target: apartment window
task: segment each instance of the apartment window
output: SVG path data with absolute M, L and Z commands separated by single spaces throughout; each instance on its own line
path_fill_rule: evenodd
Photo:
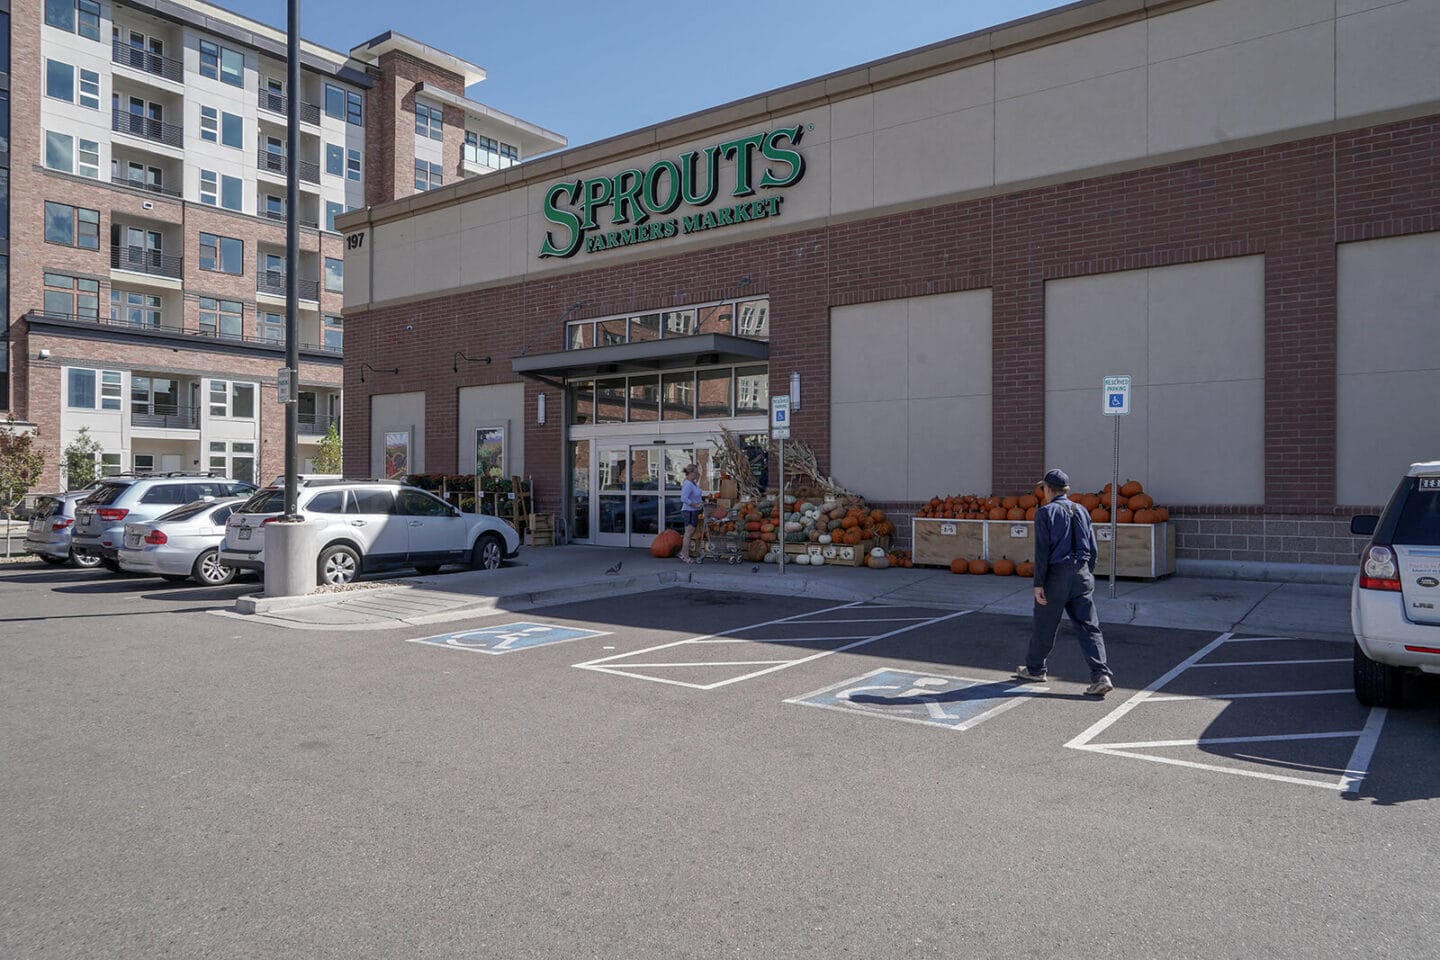
M 243 211 L 243 199 L 242 195 L 243 181 L 239 178 L 221 175 L 220 204 L 223 208 L 236 211 Z
M 343 318 L 339 316 L 325 316 L 323 322 L 323 333 L 324 347 L 328 350 L 339 351 L 343 349 Z
M 237 301 L 215 299 L 200 297 L 199 328 L 202 334 L 234 339 L 240 339 L 243 333 L 243 317 L 242 304 Z
M 100 39 L 100 7 L 97 0 L 45 0 L 45 24 L 97 41 Z
M 284 205 L 283 200 L 279 197 L 274 195 L 266 194 L 264 197 L 264 214 L 271 219 L 284 219 Z
M 78 148 L 77 157 L 77 173 L 83 176 L 98 179 L 100 175 L 100 159 L 98 142 L 80 139 L 77 144 Z
M 45 205 L 45 242 L 93 250 L 99 250 L 99 211 L 75 207 L 46 200 Z
M 200 201 L 204 204 L 214 206 L 218 205 L 218 176 L 216 172 L 202 169 L 200 173 Z
M 111 288 L 110 318 L 112 322 L 138 327 L 156 328 L 161 326 L 162 316 L 161 300 L 159 296 Z
M 200 57 L 200 71 L 202 75 L 238 87 L 244 87 L 244 59 L 242 53 L 202 39 L 199 43 Z
M 45 24 L 71 32 L 75 32 L 77 18 L 74 0 L 45 0 Z
M 417 191 L 423 192 L 443 185 L 442 165 L 421 160 L 415 160 L 415 186 Z
M 501 160 L 500 165 L 503 169 L 514 165 L 519 162 L 519 155 L 518 148 L 512 145 L 501 142 L 499 146 L 499 151 Z
M 94 320 L 98 320 L 98 281 L 59 274 L 46 273 L 43 278 L 44 288 L 44 312 L 48 315 L 75 317 Z
M 343 292 L 343 260 L 326 257 L 324 261 L 324 286 L 326 291 L 333 292 Z
M 102 476 L 113 476 L 118 475 L 121 471 L 121 455 L 118 453 L 102 453 L 100 456 L 100 471 Z
M 215 107 L 200 106 L 200 135 L 202 140 L 210 142 L 218 142 L 219 136 L 219 112 Z
M 361 180 L 361 156 L 359 150 L 348 150 L 347 168 L 348 179 L 357 182 Z
M 73 137 L 51 131 L 45 131 L 45 166 L 50 169 L 68 173 L 73 172 Z
M 211 416 L 245 419 L 253 419 L 255 415 L 255 385 L 251 383 L 243 383 L 220 380 L 211 380 L 209 388 L 209 408 Z M 242 445 L 237 443 L 233 447 L 238 451 Z M 212 442 L 212 452 L 217 443 Z
M 242 240 L 206 233 L 200 233 L 200 269 L 239 275 L 243 273 L 244 245 Z
M 326 144 L 326 172 L 331 175 L 338 176 L 344 176 L 344 150 L 340 145 Z
M 244 149 L 243 119 L 239 114 L 221 113 L 221 144 L 239 149 Z
M 100 80 L 98 72 L 79 68 L 79 90 L 78 103 L 83 107 L 98 110 L 100 105 Z
M 265 312 L 260 315 L 258 334 L 261 340 L 269 342 L 280 343 L 284 342 L 285 320 L 283 316 L 277 313 Z
M 54 60 L 46 59 L 46 96 L 70 102 L 74 101 L 74 67 L 69 64 Z
M 363 114 L 361 97 L 357 92 L 346 92 L 346 119 L 348 123 L 356 125 L 363 125 Z
M 135 453 L 132 458 L 132 472 L 138 475 L 142 475 L 153 474 L 155 467 L 155 459 L 154 454 L 147 454 Z
M 443 140 L 443 115 L 442 108 L 425 104 L 417 100 L 415 106 L 416 121 L 415 128 L 417 134 L 436 140 Z
M 340 87 L 326 83 L 325 88 L 325 115 L 338 119 L 345 119 L 346 111 L 346 92 Z
M 101 410 L 122 410 L 122 374 L 118 371 L 101 371 L 100 375 L 101 385 Z
M 67 406 L 78 409 L 121 410 L 122 373 L 118 371 L 99 371 L 88 369 L 70 368 L 67 372 Z M 97 381 L 100 386 L 97 399 Z
M 343 204 L 327 201 L 325 205 L 325 229 L 332 232 L 336 231 L 335 222 L 336 217 L 344 213 L 345 209 Z

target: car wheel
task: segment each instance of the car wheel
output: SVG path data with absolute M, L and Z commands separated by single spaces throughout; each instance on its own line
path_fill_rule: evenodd
M 70 556 L 70 561 L 77 567 L 84 569 L 92 569 L 100 565 L 101 559 L 94 555 L 81 551 L 72 550 Z
M 493 534 L 484 534 L 478 538 L 473 548 L 470 566 L 474 569 L 496 570 L 502 565 L 504 554 L 503 547 L 498 537 Z
M 99 558 L 99 564 L 112 573 L 118 573 L 122 572 L 118 560 L 106 558 Z
M 416 564 L 415 569 L 420 575 L 429 576 L 437 574 L 441 570 L 441 565 L 437 564 Z
M 52 566 L 62 566 L 69 561 L 65 558 L 58 558 L 40 554 L 37 557 L 45 563 Z
M 321 552 L 318 561 L 318 585 L 344 585 L 354 582 L 358 575 L 360 567 L 360 557 L 353 548 L 343 545 L 334 545 Z
M 204 585 L 211 586 L 219 586 L 228 584 L 236 577 L 236 570 L 221 563 L 218 559 L 218 549 L 212 549 L 204 552 L 198 557 L 193 567 L 192 574 L 195 580 Z
M 1371 707 L 1397 707 L 1401 705 L 1403 694 L 1403 671 L 1398 667 L 1377 662 L 1368 657 L 1356 641 L 1353 647 L 1353 681 L 1355 696 L 1361 704 Z

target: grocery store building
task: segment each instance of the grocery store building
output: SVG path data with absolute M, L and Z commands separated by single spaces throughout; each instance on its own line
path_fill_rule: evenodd
M 708 459 L 720 426 L 759 439 L 771 393 L 799 392 L 793 428 L 838 482 L 901 515 L 938 494 L 1025 492 L 1047 465 L 1063 465 L 1080 489 L 1099 490 L 1112 476 L 1113 422 L 1100 408 L 1104 376 L 1133 377 L 1133 413 L 1120 423 L 1120 469 L 1170 509 L 1182 560 L 1351 563 L 1359 545 L 1346 531 L 1349 513 L 1382 504 L 1405 465 L 1440 452 L 1440 0 L 1089 0 L 362 211 L 337 221 L 346 235 L 344 412 L 347 471 L 526 475 L 573 542 L 644 545 L 675 511 L 679 463 Z

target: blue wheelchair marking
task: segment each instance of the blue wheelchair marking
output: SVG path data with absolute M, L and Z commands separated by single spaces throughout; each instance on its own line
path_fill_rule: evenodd
M 994 714 L 1017 706 L 1026 696 L 1048 691 L 1048 687 L 1011 680 L 991 681 L 882 668 L 786 702 L 820 707 L 960 730 L 969 729 Z
M 529 622 L 516 622 L 503 625 L 450 633 L 430 637 L 413 639 L 408 641 L 450 648 L 498 655 L 566 641 L 607 635 L 607 632 Z
M 1107 396 L 1109 396 L 1109 406 L 1115 408 L 1123 407 L 1124 403 L 1124 394 L 1112 393 Z

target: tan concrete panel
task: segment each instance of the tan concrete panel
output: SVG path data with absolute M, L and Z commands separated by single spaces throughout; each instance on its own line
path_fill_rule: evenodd
M 1103 376 L 1130 375 L 1136 385 L 1147 383 L 1147 271 L 1139 270 L 1050 281 L 1046 283 L 1045 325 L 1046 385 L 1047 391 L 1082 389 L 1093 395 L 1093 405 L 1097 410 Z
M 1114 459 L 1114 424 L 1102 413 L 1100 383 L 1097 379 L 1093 388 L 1047 391 L 1045 401 L 1045 466 L 1062 468 L 1071 477 L 1073 490 L 1080 492 L 1098 491 L 1112 478 Z M 1149 429 L 1150 412 L 1147 402 L 1147 387 L 1132 389 L 1132 414 L 1121 418 L 1121 479 L 1135 478 L 1150 488 L 1149 449 L 1146 440 Z
M 831 214 L 840 214 L 870 209 L 874 204 L 875 176 L 874 135 L 868 133 L 833 142 L 830 146 L 831 188 Z
M 1440 99 L 1440 0 L 1407 0 L 1341 18 L 1337 22 L 1336 88 L 1337 114 L 1342 117 Z
M 1148 406 L 1148 480 L 1142 481 L 1160 504 L 1259 504 L 1264 502 L 1264 380 L 1149 386 L 1145 400 Z M 1122 424 L 1122 458 L 1126 431 L 1128 423 Z
M 908 463 L 908 401 L 901 400 L 840 403 L 831 403 L 831 459 L 832 475 L 836 482 L 873 500 L 904 500 L 908 495 L 906 473 L 898 465 Z
M 384 433 L 389 432 L 410 432 L 410 473 L 424 473 L 425 407 L 425 395 L 422 391 L 409 393 L 378 394 L 371 397 L 370 421 L 371 441 L 371 476 L 384 478 Z
M 1145 156 L 1147 147 L 1147 71 L 1141 67 L 1005 100 L 996 104 L 995 155 L 996 181 L 1006 183 Z
M 992 392 L 991 296 L 989 289 L 915 298 L 908 301 L 908 396 L 912 399 L 969 396 L 989 396 Z
M 993 184 L 993 109 L 988 105 L 887 129 L 876 142 L 876 169 L 885 172 L 876 185 L 876 205 L 904 202 L 959 191 L 984 188 Z
M 373 297 L 376 302 L 411 296 L 417 291 L 416 280 L 415 248 L 413 242 L 406 243 L 385 248 L 376 247 L 373 269 Z
M 1148 271 L 1149 349 L 1148 381 L 1150 385 L 1228 380 L 1261 379 L 1264 375 L 1264 257 L 1254 256 L 1156 268 Z
M 1326 22 L 1157 63 L 1150 70 L 1149 111 L 1149 147 L 1152 154 L 1213 144 L 1297 126 L 1333 120 L 1334 23 Z
M 1337 252 L 1337 369 L 1341 375 L 1397 371 L 1440 371 L 1440 240 L 1440 233 L 1428 233 L 1338 245 Z M 1440 377 L 1436 378 L 1430 409 L 1440 397 Z
M 973 107 L 990 105 L 994 97 L 994 69 L 989 63 L 964 68 L 878 91 L 874 95 L 874 123 L 876 131 L 950 114 Z
M 908 312 L 905 300 L 831 308 L 831 397 L 837 403 L 906 399 L 907 389 L 904 372 L 906 368 Z
M 457 464 L 460 472 L 467 473 L 472 470 L 476 451 L 476 429 L 500 426 L 506 428 L 506 476 L 524 475 L 525 398 L 523 382 L 460 388 L 457 399 L 458 409 Z M 548 406 L 559 409 L 559 393 L 548 389 Z
M 362 231 L 365 235 L 364 247 L 357 251 L 351 251 L 344 257 L 343 300 L 345 307 L 352 308 L 368 302 L 370 297 L 371 269 L 374 255 L 372 241 L 373 229 L 366 227 Z
M 910 400 L 908 408 L 908 500 L 927 500 L 932 496 L 966 492 L 989 492 L 992 484 L 992 400 L 989 395 Z
M 866 94 L 831 104 L 831 135 L 836 140 L 874 132 L 875 126 L 874 95 Z
M 465 282 L 476 282 L 476 277 L 466 275 L 461 269 L 461 247 L 458 236 L 453 234 L 420 240 L 414 244 L 412 254 L 415 274 L 414 283 L 415 292 L 426 297 L 441 295 L 446 290 Z
M 1409 463 L 1436 458 L 1440 449 L 1440 419 L 1435 416 L 1440 369 L 1374 374 L 1350 374 L 1337 377 L 1337 503 L 1353 505 L 1378 505 L 1386 502 Z
M 1331 20 L 1335 12 L 1335 0 L 1213 0 L 1148 20 L 1150 63 L 1183 57 L 1199 52 L 1241 43 L 1245 41 Z
M 1145 66 L 1147 62 L 1147 29 L 1144 22 L 1137 22 L 1002 58 L 995 63 L 995 89 L 997 99 L 1003 100 Z

